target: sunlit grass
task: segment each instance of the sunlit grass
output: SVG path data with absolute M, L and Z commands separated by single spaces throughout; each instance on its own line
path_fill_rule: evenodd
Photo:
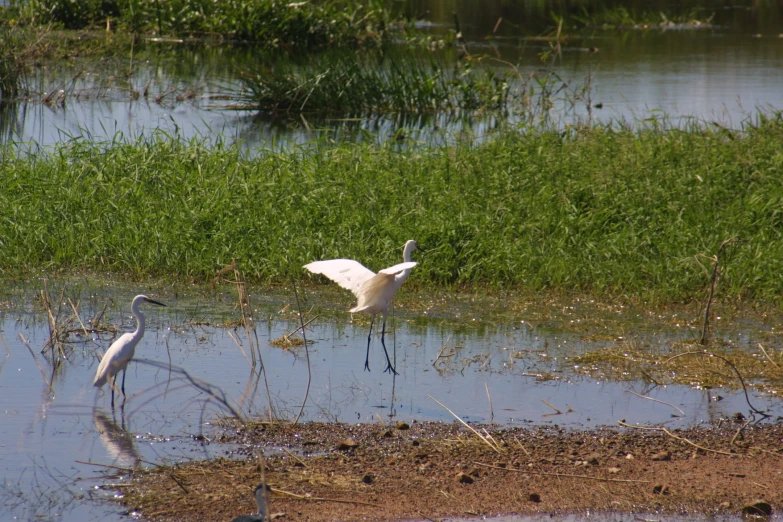
M 78 0 L 15 0 L 3 13 L 5 19 L 12 18 L 18 23 L 34 26 L 54 25 L 65 29 L 106 28 L 111 30 L 163 36 L 206 36 L 253 42 L 262 48 L 306 49 L 338 45 L 353 46 L 383 41 L 393 21 L 381 2 L 367 2 L 328 0 L 312 2 L 295 2 L 275 0 L 244 1 L 240 0 L 174 0 L 163 2 L 151 0 Z
M 419 258 L 412 284 L 466 287 L 572 290 L 678 301 L 704 297 L 715 252 L 725 238 L 738 236 L 723 258 L 719 295 L 778 301 L 783 293 L 783 186 L 778 182 L 783 163 L 783 120 L 778 116 L 732 131 L 696 125 L 684 130 L 651 124 L 643 130 L 600 127 L 561 131 L 507 130 L 481 146 L 395 151 L 392 146 L 341 145 L 246 157 L 239 148 L 178 141 L 159 136 L 141 141 L 121 140 L 97 144 L 76 140 L 28 157 L 9 147 L 0 156 L 4 185 L 0 195 L 0 265 L 6 269 L 87 267 L 139 276 L 164 275 L 180 279 L 206 279 L 236 258 L 252 282 L 284 282 L 304 277 L 301 266 L 312 260 L 339 257 L 355 258 L 376 269 L 399 261 L 403 242 L 412 237 L 430 250 Z
M 763 349 L 740 350 L 735 347 L 713 343 L 708 350 L 694 341 L 663 347 L 653 347 L 635 342 L 624 341 L 568 358 L 567 362 L 578 373 L 612 381 L 635 381 L 642 380 L 659 385 L 675 384 L 694 387 L 709 388 L 725 387 L 732 388 L 741 388 L 742 384 L 773 393 L 783 393 L 783 353 Z
M 573 15 L 574 19 L 588 27 L 600 27 L 606 29 L 668 29 L 674 27 L 684 29 L 688 28 L 695 29 L 710 27 L 714 12 L 694 8 L 675 11 L 670 10 L 652 9 L 635 10 L 620 6 L 615 7 L 606 7 L 590 10 L 585 9 L 581 15 Z

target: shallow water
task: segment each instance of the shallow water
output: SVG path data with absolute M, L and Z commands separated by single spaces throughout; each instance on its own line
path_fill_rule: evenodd
M 91 386 L 99 355 L 111 343 L 108 333 L 81 335 L 75 321 L 66 358 L 52 378 L 51 349 L 40 352 L 50 335 L 45 313 L 35 302 L 33 291 L 16 289 L 1 299 L 0 332 L 9 352 L 0 365 L 0 473 L 3 479 L 0 503 L 6 513 L 23 519 L 60 520 L 120 520 L 119 510 L 111 504 L 90 501 L 108 495 L 95 487 L 104 482 L 103 472 L 120 472 L 138 464 L 167 463 L 220 456 L 237 448 L 209 444 L 213 423 L 233 409 L 250 417 L 267 417 L 270 398 L 277 418 L 294 419 L 304 398 L 308 369 L 302 346 L 291 352 L 269 344 L 296 329 L 295 301 L 290 293 L 250 295 L 256 305 L 256 332 L 266 376 L 255 373 L 237 343 L 250 355 L 246 330 L 211 326 L 239 317 L 231 293 L 210 295 L 162 290 L 157 297 L 168 305 L 165 309 L 146 305 L 147 331 L 126 376 L 127 401 L 112 412 L 109 393 Z M 303 420 L 357 422 L 455 420 L 433 397 L 467 421 L 513 426 L 547 424 L 576 429 L 625 422 L 680 427 L 711 423 L 749 409 L 742 394 L 728 391 L 705 391 L 683 386 L 650 387 L 640 382 L 620 383 L 594 380 L 570 371 L 561 359 L 595 346 L 568 325 L 590 309 L 589 302 L 535 326 L 525 322 L 526 312 L 514 320 L 487 320 L 464 308 L 460 314 L 432 309 L 420 314 L 400 309 L 390 321 L 387 344 L 393 355 L 396 345 L 397 378 L 383 372 L 385 361 L 378 337 L 373 337 L 369 372 L 363 371 L 368 322 L 351 322 L 348 296 L 307 291 L 304 307 L 323 314 L 307 327 L 312 381 Z M 79 307 L 84 323 L 108 306 L 103 322 L 133 329 L 134 323 L 128 312 L 133 293 L 126 286 L 88 283 L 65 291 Z M 648 342 L 667 343 L 694 336 L 689 330 L 636 320 L 635 335 Z M 725 325 L 719 335 L 736 343 L 738 349 L 754 346 L 760 323 Z M 755 407 L 783 415 L 782 401 L 757 392 L 750 395 Z M 679 406 L 686 415 L 674 417 L 673 407 L 639 398 L 628 390 Z M 61 299 L 59 316 L 63 321 L 72 315 L 69 301 Z M 537 375 L 552 374 L 554 380 L 540 380 Z M 30 344 L 32 355 L 20 336 Z
M 479 7 L 468 2 L 426 1 L 416 11 L 427 14 L 421 25 L 437 39 L 454 28 L 452 10 L 460 15 L 468 55 L 486 66 L 508 71 L 507 63 L 517 65 L 522 78 L 549 69 L 567 84 L 559 98 L 570 98 L 588 84 L 593 111 L 588 111 L 586 101 L 556 103 L 549 116 L 561 124 L 580 122 L 624 120 L 631 122 L 668 115 L 677 126 L 692 120 L 714 122 L 735 128 L 756 115 L 783 109 L 783 67 L 783 20 L 775 9 L 765 15 L 759 8 L 703 9 L 703 19 L 715 14 L 709 29 L 645 30 L 618 31 L 565 28 L 570 37 L 555 60 L 541 60 L 551 49 L 548 43 L 524 38 L 553 33 L 551 22 L 536 28 L 518 29 L 525 21 L 524 3 L 482 2 Z M 158 129 L 172 135 L 241 142 L 251 150 L 289 147 L 316 139 L 381 142 L 393 139 L 404 128 L 408 143 L 445 144 L 482 139 L 498 122 L 498 115 L 359 115 L 355 118 L 329 117 L 317 114 L 269 117 L 250 111 L 225 111 L 228 102 L 214 98 L 241 89 L 236 67 L 251 67 L 265 59 L 251 50 L 214 47 L 194 47 L 172 42 L 147 42 L 145 59 L 126 58 L 71 66 L 52 64 L 37 69 L 27 86 L 39 97 L 63 89 L 65 103 L 46 106 L 39 101 L 12 105 L 0 114 L 0 141 L 50 145 L 79 136 L 95 140 L 109 140 L 119 133 L 129 137 L 146 136 Z M 132 101 L 128 95 L 130 87 L 141 93 L 149 84 L 151 96 Z M 455 60 L 459 51 L 448 47 L 444 52 L 447 60 Z M 125 81 L 132 60 L 134 73 Z

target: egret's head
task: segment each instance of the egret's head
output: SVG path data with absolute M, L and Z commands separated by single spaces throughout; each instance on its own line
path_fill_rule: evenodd
M 425 249 L 420 246 L 415 240 L 409 240 L 405 243 L 404 247 L 404 251 L 412 252 L 417 250 L 420 251 L 424 251 Z
M 149 303 L 164 307 L 167 306 L 166 305 L 150 298 L 144 295 L 137 295 L 133 300 L 132 307 L 136 307 L 141 304 L 145 303 Z

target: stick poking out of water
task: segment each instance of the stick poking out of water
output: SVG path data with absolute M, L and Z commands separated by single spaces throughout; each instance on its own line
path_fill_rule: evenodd
M 42 377 L 52 393 L 54 393 L 54 390 L 44 371 L 34 353 L 29 343 L 25 338 L 22 333 L 17 334 L 23 343 L 28 349 L 36 364 L 42 376 Z
M 626 390 L 626 392 L 630 393 L 638 397 L 656 402 L 669 406 L 681 413 L 684 417 L 685 414 L 684 411 L 677 407 L 669 403 L 650 397 L 641 395 L 637 393 L 630 390 Z

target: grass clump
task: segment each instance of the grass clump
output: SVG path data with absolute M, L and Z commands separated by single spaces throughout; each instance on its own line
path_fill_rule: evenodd
M 646 346 L 635 343 L 625 342 L 593 350 L 567 359 L 570 363 L 578 366 L 577 372 L 596 378 L 610 379 L 614 381 L 638 381 L 640 374 L 645 380 L 658 384 L 675 384 L 708 388 L 741 388 L 744 384 L 738 377 L 739 372 L 746 385 L 751 384 L 756 388 L 773 393 L 780 393 L 783 389 L 783 369 L 779 363 L 783 357 L 774 351 L 771 355 L 763 351 L 733 349 L 716 343 L 711 346 L 709 354 L 701 344 L 685 342 L 670 347 Z
M 35 43 L 27 42 L 19 30 L 13 25 L 0 26 L 0 110 L 9 102 L 16 99 L 23 88 L 24 79 L 28 66 L 28 58 L 34 53 Z
M 20 22 L 36 26 L 52 24 L 65 29 L 81 29 L 111 25 L 116 29 L 138 33 L 165 35 L 219 36 L 237 40 L 252 41 L 268 48 L 295 48 L 308 49 L 334 45 L 352 45 L 382 41 L 391 22 L 390 15 L 381 2 L 360 2 L 353 0 L 326 0 L 311 2 L 293 2 L 277 0 L 248 1 L 244 0 L 174 0 L 163 2 L 152 0 L 15 0 L 6 12 L 6 17 L 16 17 Z
M 588 27 L 600 27 L 606 29 L 647 29 L 654 28 L 667 29 L 674 28 L 685 29 L 710 28 L 714 13 L 706 18 L 700 16 L 700 10 L 696 8 L 688 9 L 678 12 L 643 9 L 639 11 L 623 6 L 609 7 L 593 10 L 584 9 L 581 15 L 572 15 L 575 20 Z
M 24 154 L 9 147 L 0 155 L 5 183 L 0 195 L 0 267 L 12 269 L 87 267 L 127 273 L 208 279 L 217 269 L 237 259 L 251 282 L 284 282 L 303 277 L 301 266 L 312 260 L 342 257 L 357 259 L 376 269 L 398 261 L 403 241 L 413 238 L 428 247 L 410 281 L 428 285 L 566 290 L 676 300 L 703 297 L 710 278 L 710 259 L 725 238 L 741 238 L 722 254 L 721 295 L 778 301 L 783 294 L 783 190 L 778 177 L 783 165 L 783 119 L 780 115 L 750 123 L 740 132 L 695 125 L 683 130 L 654 125 L 638 130 L 623 127 L 573 128 L 566 131 L 505 130 L 490 142 L 475 146 L 399 152 L 391 146 L 346 145 L 246 156 L 236 147 L 214 147 L 162 137 L 97 144 L 74 140 L 46 153 Z
M 394 53 L 372 54 L 332 54 L 309 59 L 304 65 L 286 61 L 255 71 L 247 70 L 241 75 L 246 87 L 239 99 L 243 106 L 250 106 L 261 111 L 294 113 L 307 112 L 337 113 L 430 112 L 449 110 L 499 109 L 505 107 L 510 95 L 511 83 L 510 75 L 488 69 L 474 68 L 470 62 L 461 66 L 447 65 L 430 54 L 423 57 L 400 56 Z

